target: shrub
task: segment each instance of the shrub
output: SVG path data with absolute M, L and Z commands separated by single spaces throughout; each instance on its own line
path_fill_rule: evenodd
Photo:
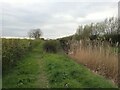
M 119 37 L 120 39 L 120 34 L 107 34 L 109 35 L 104 35 L 104 36 L 108 42 L 110 38 L 112 42 L 114 44 L 116 44 L 116 42 L 119 42 L 120 44 L 120 40 Z
M 60 50 L 60 45 L 58 41 L 54 40 L 49 40 L 45 42 L 43 46 L 43 49 L 47 52 L 55 53 L 59 51 L 57 50 Z
M 27 52 L 31 50 L 32 46 L 32 40 L 22 39 L 2 39 L 2 66 L 3 74 L 4 74 L 16 65 L 19 59 L 20 60 L 23 56 L 24 58 L 24 56 Z
M 70 44 L 68 40 L 64 38 L 59 40 L 60 42 L 60 44 L 65 53 L 69 53 L 68 52 L 70 48 Z

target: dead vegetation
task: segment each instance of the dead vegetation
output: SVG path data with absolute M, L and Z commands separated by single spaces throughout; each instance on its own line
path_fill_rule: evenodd
M 110 43 L 103 41 L 93 40 L 95 41 L 85 40 L 87 41 L 83 40 L 78 41 L 74 42 L 71 44 L 69 52 L 69 56 L 70 56 L 75 59 L 78 63 L 84 64 L 84 65 L 92 70 L 92 71 L 104 76 L 112 80 L 117 83 L 118 67 L 118 55 L 117 50 L 118 52 L 117 44 L 118 44 L 117 42 L 115 47 L 112 47 Z

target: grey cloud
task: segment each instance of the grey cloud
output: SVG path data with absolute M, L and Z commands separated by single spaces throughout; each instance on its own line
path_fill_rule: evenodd
M 105 10 L 112 8 L 116 8 L 116 2 L 91 2 L 93 3 L 89 2 L 52 2 L 48 3 L 32 3 L 23 5 L 21 4 L 12 5 L 8 3 L 3 3 L 2 8 L 3 6 L 3 12 L 2 14 L 3 18 L 3 22 L 2 24 L 4 28 L 3 29 L 3 36 L 20 36 L 18 37 L 26 36 L 28 31 L 31 29 L 36 28 L 41 28 L 44 34 L 44 36 L 42 37 L 49 38 L 54 38 L 69 35 L 74 33 L 76 29 L 79 24 L 84 24 L 93 21 L 87 20 L 87 19 L 79 23 L 77 20 L 79 18 L 84 18 L 91 13 L 92 13 Z M 58 17 L 55 17 L 55 15 L 58 15 L 58 16 Z M 59 16 L 59 15 L 61 14 L 61 16 Z M 67 18 L 68 16 L 68 20 Z

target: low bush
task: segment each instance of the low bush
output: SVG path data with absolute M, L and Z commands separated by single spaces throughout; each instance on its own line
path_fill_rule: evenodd
M 33 41 L 32 40 L 22 39 L 2 39 L 2 66 L 3 74 L 6 74 L 4 73 L 8 71 L 15 66 L 19 60 L 25 56 L 27 52 L 28 53 L 30 51 L 31 51 L 33 43 L 32 44 Z
M 43 48 L 46 52 L 54 53 L 58 52 L 61 48 L 59 41 L 55 40 L 49 40 L 44 43 Z

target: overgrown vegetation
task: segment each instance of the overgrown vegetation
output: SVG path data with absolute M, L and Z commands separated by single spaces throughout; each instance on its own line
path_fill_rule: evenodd
M 64 54 L 56 53 L 51 53 L 44 51 L 43 46 L 43 42 L 41 43 L 40 43 L 35 47 L 33 49 L 22 61 L 19 61 L 19 62 L 15 68 L 9 72 L 9 74 L 3 77 L 3 88 L 114 88 L 118 87 L 114 85 L 111 81 L 107 80 L 101 76 L 97 75 L 96 75 L 90 71 L 85 67 L 82 65 L 80 65 L 75 62 L 74 61 Z
M 59 41 L 55 40 L 49 40 L 45 41 L 45 42 L 43 46 L 43 48 L 46 52 L 55 53 L 60 52 L 61 51 L 61 47 Z
M 3 74 L 10 69 L 16 65 L 17 61 L 19 61 L 22 57 L 26 55 L 26 53 L 28 53 L 32 48 L 32 44 L 33 46 L 32 41 L 33 40 L 21 39 L 2 39 L 2 66 Z
M 69 55 L 73 58 L 75 58 L 77 62 L 82 64 L 86 66 L 95 72 L 104 76 L 110 79 L 111 79 L 117 83 L 118 77 L 118 56 L 117 51 L 118 53 L 118 48 L 116 47 L 112 47 L 111 48 L 110 43 L 106 42 L 101 42 L 97 40 L 98 41 L 92 41 L 94 42 L 88 41 L 83 41 L 76 43 L 75 42 L 72 46 L 71 44 L 71 49 L 69 53 Z
M 58 39 L 62 48 L 65 52 L 66 53 L 68 53 L 70 48 L 70 41 L 71 41 L 73 36 L 71 36 L 67 37 Z
M 119 39 L 120 35 L 118 27 L 118 19 L 114 17 L 107 19 L 102 22 L 88 24 L 83 26 L 84 25 L 80 25 L 77 30 L 75 34 L 74 35 L 69 37 L 61 38 L 61 40 L 67 40 L 64 42 L 67 48 L 69 48 L 68 52 L 67 52 L 72 58 L 76 59 L 78 63 L 82 63 L 83 64 L 95 72 L 100 74 L 106 77 L 111 79 L 115 82 L 118 83 L 118 54 L 120 50 L 120 46 L 119 45 L 120 41 Z M 72 40 L 71 38 L 72 36 Z M 66 53 L 66 50 L 65 51 Z

